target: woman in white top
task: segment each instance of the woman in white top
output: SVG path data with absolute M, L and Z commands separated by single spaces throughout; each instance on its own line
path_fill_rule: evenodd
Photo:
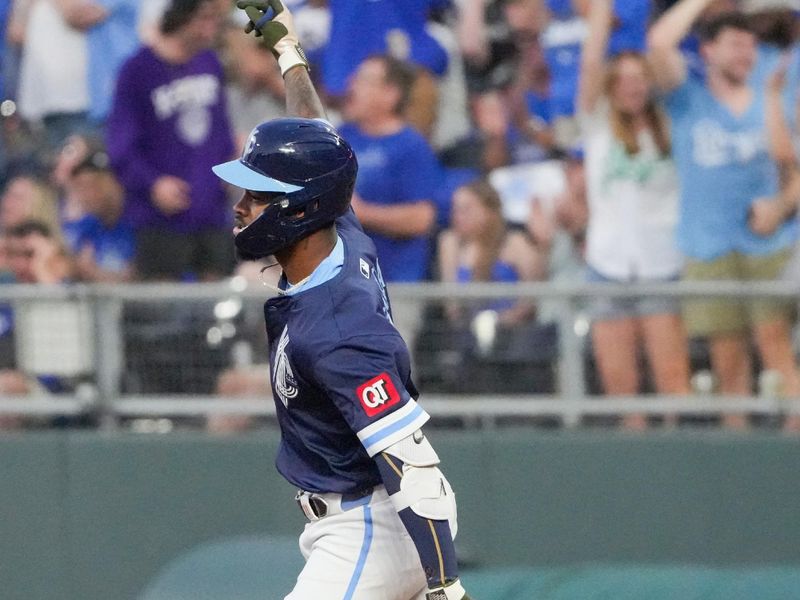
M 586 256 L 590 281 L 623 283 L 636 282 L 661 282 L 677 279 L 682 266 L 674 235 L 678 205 L 678 182 L 670 155 L 669 125 L 653 99 L 652 77 L 646 59 L 640 54 L 627 52 L 606 60 L 607 44 L 613 17 L 612 0 L 594 0 L 591 4 L 588 35 L 583 47 L 578 102 L 585 153 L 589 215 Z M 649 297 L 613 299 L 599 297 L 593 307 L 592 343 L 604 391 L 612 395 L 633 395 L 639 391 L 638 349 L 643 345 L 655 387 L 661 394 L 683 394 L 689 392 L 689 364 L 686 338 L 678 303 L 669 299 Z M 647 427 L 644 415 L 628 415 L 626 425 L 636 428 Z

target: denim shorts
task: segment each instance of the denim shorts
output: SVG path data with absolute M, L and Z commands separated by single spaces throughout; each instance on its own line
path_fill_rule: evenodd
M 614 320 L 643 317 L 662 314 L 681 314 L 680 300 L 675 297 L 641 296 L 627 297 L 604 297 L 599 295 L 589 298 L 587 304 L 588 314 L 592 320 Z M 586 281 L 590 283 L 615 283 L 619 284 L 634 283 L 606 277 L 590 266 L 587 266 L 586 275 Z M 658 283 L 678 281 L 680 276 L 676 274 L 675 276 L 662 279 L 647 280 L 650 283 Z

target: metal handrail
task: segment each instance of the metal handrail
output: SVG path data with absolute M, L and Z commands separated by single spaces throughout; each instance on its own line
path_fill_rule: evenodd
M 677 396 L 606 396 L 589 399 L 567 399 L 549 395 L 505 395 L 483 394 L 476 397 L 450 394 L 425 394 L 420 402 L 427 412 L 433 416 L 450 417 L 542 416 L 551 415 L 557 416 L 567 413 L 577 413 L 582 415 L 653 414 L 679 413 L 690 417 L 731 412 L 800 414 L 800 399 L 757 398 L 744 396 L 695 397 Z M 215 397 L 205 400 L 185 397 L 179 395 L 163 396 L 132 395 L 120 400 L 115 408 L 120 416 L 146 416 L 150 415 L 191 416 L 228 414 L 271 417 L 277 414 L 271 398 L 255 396 Z
M 673 298 L 712 297 L 800 299 L 800 282 L 785 281 L 742 282 L 741 281 L 715 281 L 634 282 L 623 284 L 611 283 L 558 282 L 481 283 L 426 282 L 389 284 L 390 297 L 402 300 L 503 299 L 507 298 L 574 299 L 597 296 L 618 298 L 622 297 L 661 296 Z M 31 299 L 107 298 L 128 301 L 178 300 L 212 300 L 234 295 L 249 299 L 266 299 L 272 295 L 266 288 L 257 283 L 247 282 L 238 277 L 223 282 L 211 283 L 170 283 L 37 285 L 21 284 L 7 284 L 0 286 L 0 302 Z
M 505 416 L 560 416 L 573 425 L 583 416 L 633 413 L 670 414 L 700 415 L 728 411 L 776 414 L 800 414 L 800 401 L 771 398 L 674 397 L 656 396 L 588 398 L 584 387 L 583 341 L 572 326 L 584 299 L 596 297 L 623 297 L 660 296 L 674 298 L 770 298 L 788 300 L 800 300 L 800 283 L 788 281 L 750 282 L 715 281 L 711 282 L 690 282 L 610 284 L 574 282 L 520 283 L 426 283 L 389 285 L 393 303 L 457 300 L 461 301 L 518 298 L 558 301 L 559 339 L 559 396 L 517 396 L 483 395 L 479 397 L 455 395 L 426 395 L 423 400 L 426 408 L 432 415 L 488 420 Z M 111 424 L 121 417 L 232 414 L 263 416 L 274 415 L 274 407 L 265 398 L 241 398 L 171 396 L 160 394 L 148 396 L 122 394 L 118 384 L 124 364 L 120 311 L 126 302 L 181 302 L 218 301 L 233 298 L 245 300 L 264 300 L 271 295 L 268 289 L 239 277 L 216 283 L 115 284 L 50 286 L 0 285 L 0 303 L 16 304 L 34 301 L 86 301 L 93 306 L 96 354 L 94 398 L 71 396 L 8 397 L 0 399 L 0 414 L 50 415 L 55 414 L 73 415 L 94 410 Z

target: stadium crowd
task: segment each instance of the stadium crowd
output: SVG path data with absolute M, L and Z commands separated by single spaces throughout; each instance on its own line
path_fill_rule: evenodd
M 335 122 L 357 152 L 360 169 L 352 207 L 375 241 L 386 282 L 554 281 L 647 282 L 778 279 L 790 276 L 797 239 L 796 206 L 800 191 L 795 152 L 800 86 L 800 2 L 793 0 L 288 0 L 315 78 Z M 0 0 L 2 71 L 0 82 L 0 268 L 4 282 L 39 283 L 220 280 L 236 272 L 230 237 L 233 197 L 211 173 L 211 166 L 237 155 L 257 122 L 283 115 L 283 83 L 277 66 L 253 38 L 239 34 L 244 25 L 231 0 Z M 791 338 L 793 307 L 774 302 L 677 301 L 654 297 L 614 299 L 598 297 L 587 302 L 596 392 L 628 396 L 644 389 L 675 395 L 689 394 L 701 339 L 720 393 L 750 396 L 758 369 L 778 373 L 785 396 L 800 396 Z M 556 329 L 547 303 L 499 301 L 473 306 L 458 302 L 397 315 L 397 324 L 415 349 L 422 387 L 463 391 L 553 391 Z M 0 393 L 23 393 L 43 384 L 11 370 L 0 373 Z M 229 371 L 219 380 L 222 390 L 261 391 Z M 745 415 L 726 415 L 728 427 L 746 428 Z M 644 415 L 629 415 L 628 427 L 647 427 Z M 784 425 L 797 431 L 800 421 L 789 417 Z M 14 320 L 4 311 L 5 335 Z

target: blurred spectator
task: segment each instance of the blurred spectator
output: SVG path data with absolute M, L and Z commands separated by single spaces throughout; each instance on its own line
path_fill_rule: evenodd
M 69 281 L 72 275 L 72 265 L 70 257 L 61 243 L 46 224 L 33 220 L 26 220 L 9 228 L 4 234 L 8 265 L 15 283 L 30 284 L 57 284 Z M 0 396 L 56 393 L 64 391 L 67 382 L 58 376 L 48 375 L 32 376 L 14 367 L 16 360 L 3 356 L 3 368 L 0 372 Z M 14 323 L 14 317 L 9 305 L 2 305 L 0 309 L 3 325 L 3 339 L 12 339 Z M 0 429 L 24 426 L 28 420 L 11 415 L 6 417 L 0 417 Z
M 769 78 L 779 67 L 782 61 L 789 64 L 786 74 L 786 80 L 783 95 L 785 116 L 795 132 L 797 131 L 798 93 L 800 86 L 800 50 L 796 43 L 796 32 L 797 16 L 796 11 L 800 10 L 800 0 L 752 0 L 744 3 L 744 7 L 759 39 L 758 58 L 752 74 L 751 83 L 754 87 L 768 85 Z
M 16 283 L 43 284 L 65 283 L 72 277 L 72 266 L 71 259 L 63 245 L 55 236 L 52 230 L 44 223 L 33 220 L 26 220 L 9 228 L 5 233 L 9 268 Z
M 6 186 L 0 199 L 0 231 L 5 232 L 27 221 L 35 221 L 46 225 L 55 239 L 60 239 L 60 221 L 54 193 L 45 183 L 32 176 L 22 175 L 11 179 Z
M 529 38 L 519 41 L 520 57 L 515 85 L 511 88 L 509 100 L 510 110 L 510 126 L 507 137 L 510 162 L 514 164 L 539 161 L 549 157 L 556 146 L 552 127 L 553 117 L 551 108 L 550 85 L 550 75 L 541 47 L 536 38 Z
M 448 65 L 446 73 L 438 79 L 438 101 L 435 111 L 435 121 L 429 141 L 438 152 L 456 148 L 468 138 L 472 129 L 468 108 L 465 68 L 455 27 L 448 22 L 443 23 L 432 21 L 427 26 L 427 31 L 447 51 Z
M 575 114 L 581 47 L 586 34 L 586 17 L 592 3 L 588 0 L 545 0 L 551 16 L 541 36 L 541 42 L 551 77 L 551 100 L 550 113 L 554 124 L 558 145 L 565 149 L 574 144 L 577 138 L 577 125 L 573 118 Z M 651 0 L 616 0 L 615 5 L 615 18 L 609 41 L 609 51 L 614 54 L 628 50 L 643 51 L 645 46 L 645 35 L 651 9 Z
M 269 366 L 266 346 L 263 342 L 263 334 L 259 325 L 263 319 L 263 308 L 260 304 L 256 305 L 243 304 L 241 322 L 237 327 L 237 338 L 231 347 L 231 366 L 219 374 L 216 383 L 216 394 L 228 398 L 255 400 L 259 405 L 269 400 L 272 394 L 269 379 Z M 251 285 L 266 285 L 272 288 L 278 288 L 281 271 L 277 268 L 266 268 L 270 265 L 275 266 L 270 258 L 259 261 L 245 261 L 238 264 L 235 271 L 235 278 L 247 281 Z M 216 434 L 227 434 L 251 430 L 262 421 L 249 415 L 208 415 L 206 423 L 207 430 Z
M 324 50 L 322 68 L 324 89 L 333 96 L 340 97 L 346 92 L 349 78 L 355 74 L 362 62 L 372 55 L 386 54 L 415 65 L 413 85 L 409 93 L 409 101 L 404 110 L 409 123 L 424 135 L 430 138 L 436 118 L 435 111 L 438 100 L 437 78 L 443 76 L 447 68 L 447 52 L 426 30 L 426 24 L 431 10 L 446 4 L 450 0 L 328 0 L 331 22 L 329 42 Z
M 551 199 L 537 197 L 533 198 L 526 226 L 536 244 L 550 255 L 549 278 L 554 281 L 577 281 L 576 272 L 584 272 L 585 260 L 586 231 L 588 224 L 587 180 L 583 149 L 572 149 L 564 159 L 564 190 Z
M 650 31 L 651 59 L 672 120 L 673 150 L 681 181 L 681 206 L 678 234 L 679 245 L 689 259 L 684 278 L 697 281 L 730 280 L 754 281 L 778 279 L 797 240 L 797 223 L 788 217 L 794 212 L 800 193 L 795 165 L 778 165 L 774 159 L 778 149 L 776 143 L 786 129 L 778 77 L 768 89 L 753 86 L 748 82 L 756 59 L 756 39 L 746 18 L 739 13 L 725 13 L 707 24 L 702 33 L 701 52 L 707 67 L 705 82 L 687 75 L 686 64 L 677 46 L 710 1 L 706 0 L 681 0 L 659 19 Z M 690 334 L 709 337 L 712 364 L 721 393 L 746 396 L 752 393 L 752 371 L 746 332 L 751 328 L 764 369 L 781 373 L 784 393 L 795 398 L 800 392 L 800 386 L 789 334 L 792 304 L 765 300 L 744 303 L 730 300 L 688 301 L 684 308 Z M 746 427 L 743 415 L 726 415 L 726 423 L 732 427 Z
M 171 0 L 140 0 L 139 4 L 138 21 L 138 29 L 139 37 L 144 45 L 150 45 L 154 43 L 160 35 L 160 25 L 163 15 Z
M 391 57 L 374 57 L 365 61 L 358 69 L 352 80 L 345 108 L 347 123 L 340 128 L 342 136 L 350 142 L 359 159 L 359 171 L 352 205 L 362 224 L 374 240 L 385 281 L 419 281 L 426 278 L 430 256 L 430 234 L 435 218 L 434 196 L 440 177 L 439 166 L 427 142 L 403 119 L 403 110 L 407 102 L 413 78 L 411 70 L 403 63 Z
M 228 225 L 230 217 L 225 191 L 210 169 L 213 165 L 229 159 L 234 152 L 224 93 L 222 66 L 211 48 L 219 31 L 221 19 L 217 4 L 212 0 L 172 0 L 161 21 L 161 34 L 151 47 L 143 47 L 122 66 L 107 129 L 108 154 L 126 193 L 126 217 L 135 229 L 137 246 L 136 266 L 138 275 L 145 279 L 218 278 L 230 272 L 233 261 Z
M 312 66 L 312 73 L 322 67 L 325 50 L 330 38 L 331 16 L 327 0 L 290 0 L 286 2 L 294 17 L 294 23 L 299 39 L 307 58 Z
M 536 103 L 532 97 L 529 107 L 527 92 L 532 88 L 545 97 L 546 117 L 549 121 L 549 104 L 550 84 L 546 67 L 536 70 L 531 48 L 539 49 L 538 36 L 546 21 L 547 12 L 541 0 L 514 0 L 510 2 L 461 2 L 459 35 L 466 66 L 467 85 L 470 92 L 470 108 L 480 139 L 482 168 L 487 171 L 513 162 L 527 154 L 523 147 L 543 140 L 534 131 L 542 122 L 529 117 L 528 110 Z
M 546 257 L 539 252 L 525 232 L 517 230 L 509 230 L 503 218 L 500 197 L 490 184 L 482 180 L 460 187 L 454 194 L 451 222 L 452 226 L 440 234 L 438 257 L 440 279 L 447 282 L 512 282 L 541 280 L 546 274 Z M 525 300 L 520 302 L 501 300 L 490 304 L 480 309 L 494 311 L 497 319 L 497 325 L 507 330 L 534 317 L 534 306 Z M 460 305 L 450 310 L 451 316 L 457 319 L 468 317 L 462 313 Z
M 586 256 L 589 282 L 624 283 L 639 281 L 658 282 L 678 280 L 682 266 L 682 259 L 675 240 L 678 205 L 678 180 L 671 157 L 667 119 L 653 99 L 653 81 L 645 57 L 629 50 L 606 61 L 606 53 L 614 16 L 612 0 L 593 0 L 589 16 L 589 32 L 582 51 L 578 106 L 586 157 L 589 217 Z M 685 394 L 689 392 L 689 363 L 686 336 L 680 314 L 680 303 L 673 299 L 653 297 L 616 299 L 601 297 L 592 303 L 592 337 L 594 354 L 605 393 L 613 395 L 635 395 L 640 389 L 638 361 L 640 343 L 646 352 L 656 391 L 662 394 Z M 626 415 L 625 423 L 630 427 L 640 429 L 647 425 L 644 415 Z
M 13 67 L 9 62 L 9 55 L 13 53 L 13 47 L 10 41 L 8 31 L 8 26 L 10 19 L 12 7 L 12 0 L 0 0 L 0 48 L 3 52 L 0 56 L 0 102 L 1 102 L 12 96 L 12 91 L 8 84 L 8 80 L 10 77 Z
M 513 85 L 506 90 L 491 91 L 475 96 L 472 102 L 475 123 L 483 138 L 483 167 L 488 170 L 510 164 L 532 163 L 550 158 L 555 148 L 550 88 L 550 74 L 541 47 L 533 31 L 525 35 L 517 34 L 519 57 L 516 66 L 516 74 Z
M 581 47 L 586 34 L 585 16 L 588 10 L 589 1 L 585 0 L 546 0 L 550 14 L 550 18 L 541 36 L 541 42 L 551 77 L 550 104 L 550 111 L 554 126 L 557 144 L 564 149 L 570 147 L 577 141 L 577 125 L 574 120 Z
M 479 94 L 507 87 L 513 80 L 517 50 L 511 29 L 506 18 L 505 3 L 499 0 L 476 1 L 472 0 L 458 0 L 459 12 L 458 38 L 464 58 L 468 91 L 472 94 Z
M 608 54 L 612 56 L 628 51 L 643 53 L 646 49 L 646 37 L 653 10 L 652 0 L 614 0 L 613 8 L 614 12 L 613 28 L 610 34 L 608 49 Z M 590 7 L 595 3 L 589 2 Z
M 18 95 L 19 108 L 23 118 L 29 121 L 42 123 L 50 147 L 57 147 L 71 134 L 89 130 L 88 111 L 90 103 L 87 76 L 87 63 L 88 59 L 86 34 L 72 25 L 80 23 L 86 28 L 102 19 L 104 11 L 95 5 L 84 13 L 72 12 L 75 6 L 70 0 L 20 0 L 14 14 L 14 29 L 24 31 L 23 46 Z
M 103 124 L 111 107 L 114 89 L 119 70 L 124 61 L 140 46 L 137 31 L 139 0 L 68 0 L 71 4 L 68 20 L 72 26 L 79 30 L 85 30 L 87 35 L 88 55 L 89 117 L 95 124 Z
M 89 282 L 121 282 L 131 280 L 133 273 L 133 261 L 135 253 L 135 243 L 133 229 L 122 221 L 124 198 L 124 191 L 110 168 L 108 156 L 103 150 L 94 151 L 72 170 L 74 192 L 85 216 L 75 223 L 72 250 L 75 256 L 76 278 Z
M 588 213 L 586 172 L 582 150 L 574 149 L 568 153 L 563 162 L 564 180 L 564 189 L 552 196 L 537 194 L 530 200 L 530 207 L 525 225 L 539 251 L 547 257 L 547 281 L 555 283 L 582 283 L 586 277 L 585 248 Z M 537 303 L 537 316 L 540 323 L 557 323 L 563 313 L 561 301 L 544 299 Z
M 544 345 L 554 348 L 553 328 L 540 326 L 536 320 L 536 306 L 529 300 L 498 299 L 484 302 L 450 302 L 445 305 L 447 323 L 445 339 L 449 341 L 452 355 L 458 357 L 455 372 L 448 378 L 454 378 L 457 390 L 467 392 L 525 392 L 532 393 L 552 391 L 552 357 Z M 440 234 L 438 256 L 440 277 L 446 282 L 495 282 L 504 283 L 527 282 L 542 279 L 546 274 L 546 257 L 532 242 L 526 232 L 509 228 L 504 220 L 500 198 L 496 191 L 485 181 L 478 181 L 459 188 L 454 196 L 451 228 Z M 535 367 L 537 363 L 546 365 L 544 371 Z
M 95 150 L 103 147 L 101 141 L 94 138 L 81 135 L 71 135 L 65 142 L 56 155 L 50 175 L 50 179 L 57 192 L 62 229 L 66 244 L 70 248 L 74 247 L 77 235 L 76 224 L 84 215 L 82 206 L 76 196 L 73 184 L 72 170 Z

